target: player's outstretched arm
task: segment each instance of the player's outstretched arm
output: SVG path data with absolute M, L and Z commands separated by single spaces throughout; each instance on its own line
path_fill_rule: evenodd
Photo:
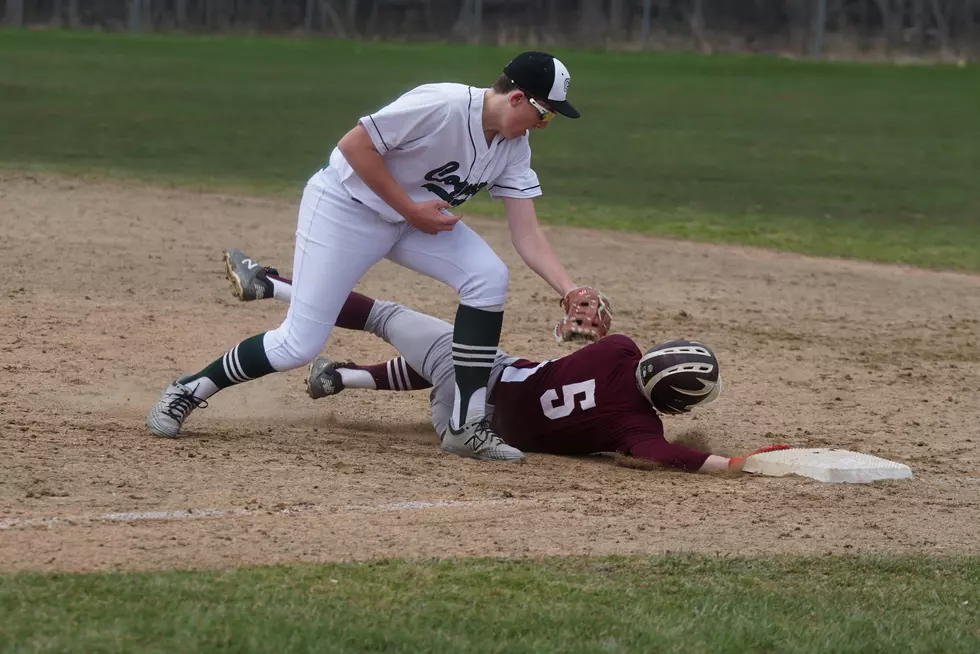
M 576 287 L 548 241 L 539 224 L 533 202 L 531 198 L 513 198 L 506 197 L 502 198 L 513 245 L 526 264 L 543 279 L 562 297 Z
M 576 286 L 559 260 L 539 224 L 532 199 L 503 197 L 503 201 L 514 247 L 528 266 L 557 291 L 562 298 L 561 305 L 566 314 L 556 327 L 555 336 L 559 342 L 581 339 L 595 341 L 605 336 L 611 325 L 613 313 L 607 297 L 592 287 Z
M 633 446 L 629 451 L 632 456 L 657 463 L 669 467 L 694 472 L 704 472 L 702 473 L 741 471 L 746 459 L 751 456 L 765 452 L 787 449 L 791 446 L 784 444 L 775 444 L 764 446 L 742 457 L 725 457 L 703 452 L 677 444 L 671 443 L 660 437 L 641 442 Z

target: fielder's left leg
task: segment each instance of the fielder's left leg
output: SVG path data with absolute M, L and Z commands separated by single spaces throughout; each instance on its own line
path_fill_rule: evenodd
M 310 397 L 318 398 L 334 395 L 347 388 L 361 388 L 381 390 L 418 390 L 431 387 L 430 399 L 433 423 L 444 451 L 464 456 L 474 456 L 479 449 L 481 458 L 510 461 L 523 459 L 519 450 L 506 444 L 492 432 L 482 436 L 492 441 L 488 457 L 486 445 L 446 439 L 457 395 L 453 356 L 454 327 L 443 320 L 417 312 L 397 303 L 373 299 L 351 291 L 336 321 L 336 327 L 364 331 L 375 334 L 396 348 L 401 355 L 384 363 L 362 366 L 351 362 L 339 363 L 318 356 L 311 365 L 307 384 Z M 279 276 L 274 269 L 260 267 L 233 248 L 226 253 L 226 269 L 237 297 L 244 299 L 238 291 L 243 285 L 248 289 L 254 284 L 262 285 L 261 292 L 248 291 L 250 298 L 274 298 L 288 303 L 292 297 L 290 279 Z M 502 353 L 496 356 L 497 361 L 507 356 Z
M 293 299 L 285 318 L 278 328 L 249 337 L 197 372 L 181 376 L 167 386 L 146 417 L 147 428 L 155 435 L 174 438 L 178 435 L 186 419 L 193 410 L 206 405 L 209 398 L 221 390 L 271 374 L 303 366 L 313 360 L 327 342 L 339 312 L 348 294 L 367 270 L 387 255 L 405 228 L 392 224 L 353 200 L 339 185 L 325 182 L 318 173 L 306 184 L 298 212 L 295 239 L 293 271 L 294 277 Z

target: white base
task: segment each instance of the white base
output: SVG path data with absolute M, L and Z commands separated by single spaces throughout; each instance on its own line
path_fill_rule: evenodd
M 871 455 L 840 449 L 818 448 L 796 448 L 764 453 L 748 457 L 742 471 L 770 476 L 800 475 L 824 482 L 841 483 L 867 483 L 879 480 L 912 478 L 912 471 L 908 466 Z

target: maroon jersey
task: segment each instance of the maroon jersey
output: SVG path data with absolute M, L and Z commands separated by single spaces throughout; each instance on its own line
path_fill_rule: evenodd
M 616 451 L 626 453 L 636 444 L 653 439 L 663 442 L 663 426 L 658 414 L 636 386 L 635 371 L 642 352 L 630 338 L 618 334 L 609 336 L 566 356 L 541 363 L 521 359 L 505 369 L 494 388 L 491 401 L 494 406 L 493 427 L 505 442 L 522 450 L 569 455 Z

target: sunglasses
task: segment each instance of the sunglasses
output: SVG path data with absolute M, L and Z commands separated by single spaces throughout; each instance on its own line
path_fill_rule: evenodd
M 556 113 L 546 108 L 530 96 L 525 95 L 529 103 L 538 113 L 539 120 L 543 122 L 550 122 L 555 117 Z

